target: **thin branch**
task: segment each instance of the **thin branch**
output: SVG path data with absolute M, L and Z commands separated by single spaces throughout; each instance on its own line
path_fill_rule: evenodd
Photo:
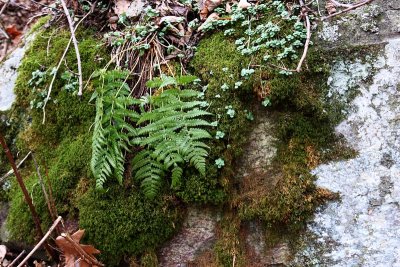
M 77 41 L 75 34 L 75 31 L 72 19 L 69 13 L 69 11 L 66 4 L 64 0 L 61 0 L 61 3 L 65 14 L 67 18 L 71 34 L 71 35 L 75 50 L 77 59 L 78 70 L 79 76 L 79 87 L 78 96 L 82 96 L 82 90 L 83 86 L 82 73 L 81 61 L 78 44 Z
M 43 117 L 42 124 L 46 123 L 45 122 L 46 113 L 45 112 L 45 108 L 49 99 L 50 99 L 50 96 L 55 79 L 59 69 L 67 53 L 69 48 L 72 41 L 72 35 L 63 53 L 55 70 L 53 74 L 53 76 L 49 86 L 47 95 L 45 101 L 44 99 L 44 104 L 42 109 L 43 111 Z M 85 18 L 93 12 L 93 7 L 76 25 L 74 29 L 74 33 L 76 31 L 78 27 Z
M 337 7 L 343 7 L 347 8 L 352 7 L 352 4 L 344 4 L 339 2 L 335 0 L 328 0 Z
M 48 209 L 52 220 L 56 220 L 56 218 L 57 218 L 52 209 L 51 202 L 50 204 L 49 196 L 45 187 L 42 176 L 40 172 L 40 169 L 38 164 L 34 156 L 34 154 L 32 154 L 32 158 L 38 175 L 40 184 L 43 192 Z
M 307 10 L 304 4 L 303 0 L 299 0 L 300 4 L 302 8 L 302 14 L 305 18 L 306 21 L 307 37 L 304 48 L 303 54 L 300 60 L 296 69 L 297 72 L 300 72 L 301 70 L 302 65 L 307 56 L 308 50 L 310 44 L 311 36 L 311 25 Z
M 9 265 L 7 266 L 12 267 L 15 263 L 16 265 L 16 263 L 26 252 L 24 249 Z
M 5 141 L 3 136 L 0 133 L 0 143 L 4 150 L 9 162 L 13 169 L 18 183 L 24 196 L 24 198 L 30 210 L 34 223 L 36 227 L 39 238 L 43 237 L 43 234 L 39 218 L 35 208 L 30 197 L 26 187 L 20 174 L 18 170 L 13 157 Z M 56 256 L 54 252 L 49 246 L 46 241 L 44 245 L 46 250 L 54 260 L 56 260 Z
M 0 178 L 0 184 L 8 177 L 14 173 L 14 170 L 12 169 L 10 170 L 4 175 Z M 31 152 L 32 151 L 28 152 L 26 156 L 17 164 L 17 168 L 19 168 L 28 157 L 30 156 Z
M 39 242 L 24 259 L 17 267 L 22 267 L 36 251 L 36 250 L 40 248 L 40 247 L 46 240 L 56 227 L 62 220 L 62 218 L 60 215 L 53 223 L 52 225 L 47 232 Z
M 5 1 L 7 2 L 3 2 L 4 5 L 2 7 L 0 11 L 0 16 L 1 16 L 3 12 L 4 12 L 8 5 L 10 1 L 10 0 Z
M 338 15 L 345 13 L 362 6 L 372 2 L 373 0 L 367 0 L 353 5 L 352 6 L 340 11 L 329 15 L 322 18 L 321 20 L 323 21 L 331 18 Z

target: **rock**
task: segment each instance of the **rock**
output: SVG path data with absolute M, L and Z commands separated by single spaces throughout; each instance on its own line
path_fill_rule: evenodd
M 21 46 L 15 49 L 7 58 L 3 63 L 0 63 L 0 111 L 4 111 L 10 109 L 15 100 L 16 97 L 14 93 L 14 88 L 17 77 L 17 70 L 20 65 L 26 50 L 31 42 L 34 38 L 35 34 L 31 34 L 25 38 Z
M 301 238 L 303 246 L 298 252 L 292 265 L 299 266 L 400 266 L 400 211 L 399 206 L 400 192 L 400 128 L 398 117 L 400 110 L 400 91 L 398 90 L 400 82 L 400 38 L 396 37 L 392 24 L 400 18 L 400 12 L 395 13 L 387 8 L 398 1 L 379 1 L 374 2 L 384 10 L 382 14 L 383 20 L 377 22 L 381 30 L 378 35 L 363 33 L 358 29 L 352 28 L 356 32 L 344 33 L 348 25 L 338 30 L 344 36 L 339 36 L 335 43 L 341 45 L 351 43 L 352 47 L 366 44 L 373 45 L 384 41 L 384 45 L 375 46 L 382 49 L 379 55 L 370 55 L 369 60 L 337 60 L 333 65 L 329 86 L 332 96 L 337 96 L 345 101 L 348 90 L 358 90 L 356 97 L 349 100 L 350 108 L 346 117 L 336 128 L 337 133 L 343 135 L 346 140 L 359 154 L 353 159 L 322 164 L 313 171 L 317 178 L 317 185 L 339 193 L 341 198 L 340 202 L 332 202 L 317 212 L 314 219 L 308 224 L 306 233 Z
M 202 208 L 192 207 L 188 210 L 187 216 L 179 233 L 166 244 L 159 252 L 159 258 L 160 266 L 167 267 L 187 266 L 188 262 L 195 260 L 196 256 L 213 246 L 215 239 L 215 229 L 218 218 L 218 214 L 215 214 L 213 211 Z
M 16 97 L 13 91 L 14 87 L 17 77 L 17 70 L 20 64 L 22 59 L 25 52 L 25 48 L 18 48 L 11 53 L 6 61 L 0 65 L 0 77 L 3 77 L 0 81 L 0 111 L 4 111 L 10 109 Z

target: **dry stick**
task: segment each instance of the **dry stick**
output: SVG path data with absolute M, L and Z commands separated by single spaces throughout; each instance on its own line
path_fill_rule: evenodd
M 3 52 L 3 54 L 0 59 L 0 62 L 3 61 L 3 60 L 6 56 L 9 44 L 11 42 L 11 38 L 10 37 L 6 31 L 3 24 L 0 19 L 0 30 L 6 38 L 5 44 Z M 11 0 L 9 0 L 5 2 L 1 10 L 0 11 L 0 16 L 1 16 L 3 12 L 4 12 L 8 5 L 10 1 Z
M 24 259 L 17 267 L 22 267 L 29 259 L 35 252 L 38 248 L 39 249 L 42 244 L 45 243 L 46 240 L 56 227 L 62 220 L 62 218 L 60 215 L 53 223 L 52 225 L 47 232 L 39 242 Z
M 72 19 L 69 13 L 69 11 L 64 0 L 61 0 L 62 6 L 64 10 L 64 12 L 67 18 L 70 29 L 71 35 L 75 50 L 77 59 L 78 70 L 79 78 L 79 90 L 77 95 L 80 96 L 82 96 L 82 90 L 83 86 L 82 73 L 81 60 L 78 45 L 77 40 L 75 35 L 75 31 Z
M 344 4 L 339 2 L 335 0 L 328 0 L 336 6 L 339 7 L 344 7 L 348 8 L 353 6 L 350 4 Z
M 22 178 L 15 164 L 14 158 L 13 157 L 1 133 L 0 135 L 0 143 L 3 148 L 8 159 L 14 171 L 16 177 L 25 199 L 28 205 L 34 221 L 38 234 L 39 238 L 43 238 L 43 233 L 41 227 L 40 221 L 38 215 L 34 206 L 33 205 L 32 200 L 25 186 Z M 46 250 L 54 260 L 57 260 L 56 257 L 54 250 L 46 243 L 44 245 Z
M 311 38 L 311 25 L 307 10 L 305 10 L 304 4 L 303 0 L 299 0 L 300 4 L 303 9 L 302 12 L 304 12 L 304 15 L 306 20 L 307 38 L 306 40 L 304 49 L 303 54 L 300 60 L 296 69 L 297 72 L 300 72 L 303 63 L 306 58 L 308 51 L 309 46 Z
M 91 261 L 87 263 L 89 263 L 97 266 L 104 267 L 104 265 L 95 258 L 87 253 L 87 252 L 83 250 L 79 243 L 78 243 L 72 239 L 70 235 L 67 233 L 62 233 L 61 236 L 65 238 L 75 249 L 81 256 L 85 261 Z
M 46 123 L 45 122 L 45 117 L 46 113 L 45 112 L 45 108 L 47 103 L 50 98 L 50 96 L 55 79 L 58 71 L 67 53 L 69 48 L 72 41 L 72 35 L 63 53 L 57 66 L 55 70 L 51 81 L 49 86 L 47 95 L 45 101 L 44 99 L 44 104 L 42 109 L 43 111 L 43 117 L 42 124 Z M 90 14 L 92 13 L 92 10 L 86 14 L 76 25 L 74 29 L 74 31 L 76 31 L 81 22 Z
M 8 265 L 8 267 L 12 267 L 23 255 L 24 254 L 27 252 L 24 250 Z
M 14 173 L 14 170 L 12 169 L 10 170 L 4 175 L 0 178 L 0 183 L 1 183 L 8 177 Z M 31 152 L 31 151 L 17 164 L 17 168 L 19 168 L 28 157 L 30 156 Z
M 34 156 L 34 154 L 32 154 L 32 158 L 34 162 L 35 167 L 38 175 L 40 184 L 43 192 L 48 209 L 52 220 L 54 221 L 57 218 L 53 211 L 49 200 L 49 195 L 48 197 L 47 191 L 44 184 L 42 176 L 40 172 L 39 165 L 38 165 L 36 160 Z
M 323 21 L 333 17 L 347 12 L 362 6 L 367 4 L 373 1 L 374 0 L 366 0 L 366 1 L 355 4 L 350 7 L 347 8 L 343 10 L 332 14 L 322 18 L 321 20 Z

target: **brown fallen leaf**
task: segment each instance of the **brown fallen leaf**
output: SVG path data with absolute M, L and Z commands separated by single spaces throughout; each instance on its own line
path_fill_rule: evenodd
M 333 14 L 337 12 L 336 6 L 333 2 L 329 1 L 328 0 L 325 6 L 326 9 L 329 15 Z
M 251 5 L 248 1 L 247 3 L 247 0 L 240 0 L 238 4 L 238 8 L 242 9 L 246 9 L 250 7 L 251 7 Z
M 204 21 L 207 19 L 208 14 L 209 14 L 217 7 L 222 3 L 222 0 L 205 0 L 200 12 L 200 18 L 203 22 Z
M 7 26 L 5 30 L 6 30 L 7 34 L 9 35 L 11 39 L 14 39 L 18 37 L 23 33 L 17 29 L 15 25 L 10 25 L 8 26 Z
M 81 255 L 73 245 L 66 238 L 62 236 L 58 236 L 55 241 L 57 246 L 59 247 L 63 254 L 65 259 L 65 267 L 87 267 L 91 266 L 95 267 L 92 262 L 88 259 L 82 257 Z M 84 230 L 79 230 L 71 235 L 72 240 L 76 242 L 88 255 L 94 258 L 93 254 L 97 254 L 101 252 L 90 245 L 83 245 L 79 243 L 82 238 L 84 234 Z
M 144 1 L 140 0 L 135 0 L 131 1 L 127 0 L 116 0 L 115 3 L 114 12 L 119 16 L 123 14 L 124 14 L 128 17 L 136 17 L 140 16 L 143 11 L 146 4 Z
M 199 32 L 201 31 L 213 21 L 217 20 L 219 19 L 219 15 L 216 13 L 212 13 L 206 20 L 202 25 L 201 24 L 197 30 Z

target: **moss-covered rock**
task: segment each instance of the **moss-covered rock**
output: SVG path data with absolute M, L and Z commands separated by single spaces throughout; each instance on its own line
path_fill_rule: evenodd
M 102 251 L 101 259 L 109 266 L 118 266 L 125 255 L 138 255 L 149 250 L 156 248 L 174 234 L 180 221 L 182 211 L 180 211 L 173 199 L 167 197 L 159 198 L 153 201 L 149 201 L 139 192 L 135 190 L 122 192 L 119 186 L 113 186 L 104 194 L 91 189 L 87 193 L 83 195 L 79 202 L 80 222 L 80 226 L 85 229 L 87 234 L 86 238 L 87 242 L 92 244 Z
M 80 179 L 91 179 L 89 164 L 91 156 L 91 141 L 90 126 L 94 120 L 95 112 L 94 106 L 88 103 L 91 93 L 90 85 L 84 92 L 81 100 L 72 92 L 78 89 L 66 90 L 65 85 L 69 82 L 61 78 L 63 72 L 76 69 L 76 60 L 73 48 L 68 52 L 65 62 L 60 69 L 55 80 L 49 103 L 46 108 L 46 121 L 43 125 L 43 110 L 30 103 L 43 101 L 45 92 L 49 85 L 51 78 L 50 72 L 57 64 L 69 40 L 70 34 L 68 29 L 51 29 L 37 31 L 36 38 L 27 51 L 21 66 L 15 89 L 17 96 L 17 101 L 10 113 L 11 118 L 16 117 L 20 119 L 18 130 L 13 132 L 15 136 L 20 132 L 13 146 L 24 152 L 33 151 L 40 167 L 41 174 L 44 178 L 47 187 L 47 178 L 52 186 L 52 194 L 59 214 L 72 217 L 76 216 L 73 200 L 75 195 L 74 191 Z M 10 198 L 10 211 L 7 221 L 12 239 L 33 243 L 34 239 L 33 223 L 17 183 L 12 182 Z M 83 63 L 83 79 L 87 82 L 91 73 L 102 66 L 103 62 L 96 60 L 100 57 L 106 58 L 106 50 L 101 46 L 91 30 L 79 31 L 78 39 L 82 40 L 79 45 Z M 28 162 L 26 167 L 22 170 L 27 188 L 30 193 L 41 220 L 44 229 L 48 228 L 51 223 L 49 212 L 41 189 L 35 167 L 32 162 Z M 36 84 L 29 83 L 35 71 L 44 73 L 42 82 Z

